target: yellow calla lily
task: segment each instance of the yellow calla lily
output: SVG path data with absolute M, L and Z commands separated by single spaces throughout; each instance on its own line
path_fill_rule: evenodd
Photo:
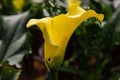
M 12 1 L 14 8 L 15 6 L 16 10 L 21 10 L 23 6 L 24 2 L 24 0 L 14 0 Z
M 47 17 L 42 19 L 32 19 L 28 22 L 27 27 L 28 28 L 33 25 L 37 25 L 43 33 L 43 36 L 45 40 L 44 47 L 44 57 L 46 65 L 48 68 L 49 69 L 58 70 L 58 69 L 62 63 L 64 56 L 66 48 L 66 47 L 71 36 L 75 30 L 82 22 L 91 17 L 95 17 L 96 18 L 100 21 L 102 21 L 104 17 L 104 15 L 102 14 L 98 14 L 94 11 L 93 10 L 89 10 L 87 11 L 80 7 L 80 2 L 76 0 L 68 0 L 68 12 L 65 14 L 61 14 L 52 18 L 51 17 Z

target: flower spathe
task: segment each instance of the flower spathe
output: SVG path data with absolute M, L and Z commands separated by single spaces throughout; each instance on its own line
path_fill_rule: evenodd
M 13 0 L 12 2 L 14 6 L 17 10 L 21 10 L 25 1 L 23 0 Z
M 66 48 L 66 47 L 71 36 L 78 26 L 84 21 L 89 18 L 93 17 L 97 18 L 100 22 L 103 20 L 104 16 L 103 14 L 98 14 L 94 11 L 93 10 L 89 10 L 87 11 L 80 7 L 80 2 L 76 0 L 68 0 L 68 12 L 65 14 L 61 14 L 52 18 L 51 17 L 47 17 L 42 19 L 32 19 L 28 22 L 27 27 L 28 28 L 33 25 L 37 25 L 40 29 L 42 31 L 45 42 L 44 45 L 44 57 L 46 65 L 50 71 L 51 69 L 55 70 L 59 70 L 58 69 L 62 63 L 64 56 Z

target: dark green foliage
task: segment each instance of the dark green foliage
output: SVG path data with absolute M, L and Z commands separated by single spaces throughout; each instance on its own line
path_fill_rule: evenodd
M 4 67 L 1 72 L 0 79 L 1 80 L 18 80 L 19 77 L 18 76 L 20 75 L 20 71 L 21 70 L 10 67 Z
M 3 22 L 1 26 L 4 28 L 4 29 L 1 31 L 5 33 L 1 33 L 5 35 L 3 36 L 2 34 L 2 37 L 1 42 L 2 40 L 0 47 L 0 56 L 1 54 L 0 59 L 0 64 L 3 60 L 7 60 L 4 58 L 9 58 L 9 57 L 14 55 L 23 45 L 25 41 L 26 37 L 25 28 L 25 22 L 27 21 L 25 21 L 28 15 L 28 12 L 26 12 L 21 14 L 10 16 L 2 16 L 2 21 L 3 19 L 2 23 Z

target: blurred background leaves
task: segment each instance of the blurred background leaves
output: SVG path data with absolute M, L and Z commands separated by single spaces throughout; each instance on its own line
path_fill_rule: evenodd
M 0 0 L 0 80 L 49 80 L 48 75 L 49 73 L 46 68 L 44 63 L 43 54 L 42 49 L 43 51 L 43 46 L 44 39 L 43 39 L 41 31 L 35 26 L 34 26 L 28 30 L 27 28 L 26 30 L 26 24 L 30 18 L 35 18 L 39 19 L 47 16 L 51 16 L 53 17 L 57 15 L 62 13 L 66 13 L 67 9 L 67 3 L 63 0 L 21 0 L 23 1 L 19 7 L 19 9 L 18 10 L 17 4 L 16 6 L 13 1 L 18 1 L 18 5 L 20 2 L 20 0 Z M 120 6 L 116 4 L 118 0 L 83 0 L 81 5 L 84 9 L 88 10 L 89 9 L 93 9 L 98 13 L 103 13 L 105 16 L 104 22 L 100 23 L 94 18 L 89 19 L 82 23 L 76 30 L 72 36 L 67 47 L 67 48 L 64 61 L 59 71 L 59 79 L 64 80 L 119 80 L 120 78 Z

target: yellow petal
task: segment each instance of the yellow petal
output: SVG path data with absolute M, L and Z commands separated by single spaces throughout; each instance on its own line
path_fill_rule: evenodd
M 58 16 L 54 18 L 53 17 L 52 25 L 53 29 L 52 27 L 52 34 L 55 34 L 51 36 L 53 40 L 54 40 L 56 44 L 60 44 L 59 45 L 63 43 L 64 40 L 64 43 L 67 43 L 70 38 L 70 37 L 75 30 L 82 22 L 91 17 L 95 17 L 101 21 L 103 20 L 103 15 L 101 14 L 96 14 L 93 10 L 89 10 L 84 12 L 80 15 L 79 16 L 75 16 L 79 14 L 76 13 L 76 15 L 71 15 L 73 16 L 66 14 L 67 15 L 63 14 Z
M 12 1 L 14 6 L 17 10 L 21 10 L 23 6 L 24 2 L 24 0 L 14 0 Z
M 50 24 L 52 19 L 53 18 L 47 17 L 46 18 L 40 19 L 32 19 L 28 22 L 26 26 L 28 27 L 26 28 L 32 27 L 30 26 L 37 25 L 41 30 L 42 32 L 44 28 L 44 27 L 48 27 L 46 25 Z M 50 28 L 49 25 L 48 28 Z
M 85 13 L 85 10 L 80 7 L 80 2 L 77 0 L 68 0 L 68 11 L 67 15 L 71 16 L 69 15 L 73 16 L 71 15 L 76 15 L 76 14 L 80 16 L 84 11 Z
M 45 18 L 37 20 L 35 19 L 30 20 L 27 25 L 28 27 L 32 25 L 36 25 L 40 28 L 43 33 L 43 36 L 45 40 L 44 49 L 44 55 L 46 66 L 48 66 L 48 68 L 53 69 L 58 69 L 62 63 L 64 56 L 65 50 L 68 42 L 71 36 L 77 27 L 84 21 L 89 18 L 94 17 L 98 19 L 100 21 L 102 21 L 104 17 L 102 14 L 98 14 L 94 11 L 93 10 L 89 10 L 87 11 L 82 8 L 79 6 L 79 2 L 76 0 L 69 0 L 69 4 L 68 13 L 59 15 L 53 18 Z
M 68 4 L 68 6 L 70 6 L 74 4 L 80 5 L 81 2 L 77 0 L 67 0 Z

